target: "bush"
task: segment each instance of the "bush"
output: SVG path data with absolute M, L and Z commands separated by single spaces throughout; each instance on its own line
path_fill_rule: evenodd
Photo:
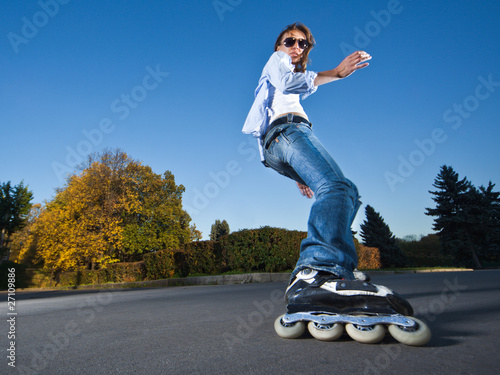
M 57 286 L 57 282 L 53 277 L 51 270 L 41 269 L 30 268 L 32 269 L 27 269 L 27 283 L 26 287 L 43 288 L 52 288 Z
M 295 231 L 269 227 L 264 227 L 259 229 L 238 231 L 224 237 L 220 241 L 223 255 L 227 270 L 245 272 L 283 272 L 294 268 L 299 256 L 300 248 L 300 242 L 307 236 L 305 232 Z
M 379 249 L 374 247 L 368 247 L 363 245 L 359 243 L 357 239 L 354 239 L 356 250 L 358 257 L 358 269 L 370 270 L 379 269 L 382 267 L 381 257 Z
M 220 273 L 224 270 L 225 266 L 223 261 L 221 245 L 219 242 L 211 241 L 198 241 L 196 242 L 187 243 L 184 247 L 184 252 L 187 269 L 187 274 L 207 274 L 211 275 Z
M 146 254 L 143 259 L 145 271 L 145 278 L 148 280 L 155 280 L 169 278 L 173 277 L 175 273 L 176 269 L 176 258 L 178 262 L 182 260 L 183 257 L 179 255 L 176 257 L 175 254 L 181 252 L 180 250 L 163 250 L 152 253 Z
M 144 262 L 132 262 L 130 263 L 116 263 L 108 265 L 102 270 L 105 274 L 105 282 L 128 282 L 143 281 L 145 272 Z
M 455 259 L 450 255 L 444 255 L 441 250 L 441 245 L 438 234 L 430 234 L 423 237 L 419 240 L 409 241 L 399 240 L 399 245 L 408 260 L 409 265 L 415 267 L 426 267 L 447 266 L 451 266 L 455 265 Z
M 96 284 L 100 283 L 99 278 L 99 271 L 93 271 L 86 270 L 82 271 L 61 272 L 58 276 L 59 286 L 70 286 L 83 285 Z
M 118 263 L 110 264 L 105 267 L 98 270 L 87 270 L 64 272 L 59 275 L 59 285 L 62 286 L 88 285 L 109 283 L 132 282 L 143 280 L 145 271 L 143 262 L 136 262 L 132 263 Z

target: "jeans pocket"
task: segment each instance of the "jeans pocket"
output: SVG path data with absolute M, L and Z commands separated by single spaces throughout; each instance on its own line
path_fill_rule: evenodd
M 265 149 L 264 154 L 266 158 L 270 157 L 275 161 L 277 161 L 281 159 L 280 155 L 282 154 L 282 150 L 283 142 L 285 142 L 281 134 L 280 134 L 270 142 L 267 148 Z
M 293 125 L 289 127 L 281 134 L 281 135 L 284 141 L 289 145 L 293 144 L 296 140 L 302 136 L 303 136 L 303 134 L 300 128 L 301 127 L 297 125 Z

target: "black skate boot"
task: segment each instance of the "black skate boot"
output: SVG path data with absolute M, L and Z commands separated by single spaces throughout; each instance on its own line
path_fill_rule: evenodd
M 348 281 L 326 272 L 307 269 L 300 271 L 287 289 L 285 295 L 287 303 L 287 314 L 279 317 L 275 323 L 275 328 L 279 336 L 286 338 L 298 338 L 305 330 L 305 322 L 308 322 L 308 330 L 316 338 L 329 341 L 338 339 L 343 334 L 343 324 L 346 324 L 346 331 L 354 340 L 366 343 L 375 343 L 381 341 L 385 335 L 385 329 L 384 325 L 388 325 L 391 335 L 399 341 L 409 345 L 423 345 L 430 340 L 430 331 L 424 323 L 412 317 L 413 310 L 410 304 L 398 294 L 383 286 L 373 284 L 360 280 Z
M 413 310 L 410 304 L 398 294 L 383 286 L 376 285 L 360 280 L 347 281 L 329 273 L 307 269 L 300 272 L 287 289 L 285 295 L 287 302 L 287 309 L 289 313 L 313 311 L 340 314 L 390 314 L 413 315 Z

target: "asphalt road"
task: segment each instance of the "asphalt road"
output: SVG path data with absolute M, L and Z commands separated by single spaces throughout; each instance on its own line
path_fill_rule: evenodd
M 16 292 L 15 315 L 8 315 L 7 295 L 0 292 L 0 343 L 1 347 L 0 374 L 122 374 L 388 374 L 498 374 L 499 355 L 500 270 L 484 271 L 393 275 L 375 275 L 372 281 L 392 288 L 407 297 L 414 307 L 416 316 L 427 322 L 433 333 L 431 341 L 426 347 L 409 347 L 398 343 L 388 335 L 380 344 L 370 345 L 358 343 L 346 336 L 335 342 L 321 342 L 308 335 L 296 340 L 283 340 L 274 333 L 273 322 L 286 308 L 282 297 L 286 283 L 270 283 L 216 286 L 203 286 L 103 291 L 80 290 L 72 291 Z M 15 335 L 14 341 L 8 339 L 9 333 Z M 14 359 L 16 368 L 9 366 Z

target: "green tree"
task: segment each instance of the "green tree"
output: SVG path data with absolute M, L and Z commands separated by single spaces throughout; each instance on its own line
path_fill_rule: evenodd
M 490 182 L 487 188 L 482 186 L 478 189 L 470 185 L 469 191 L 464 196 L 464 205 L 462 209 L 462 222 L 463 230 L 460 232 L 464 239 L 466 245 L 462 260 L 467 261 L 472 255 L 472 260 L 475 267 L 481 268 L 484 261 L 491 262 L 499 261 L 499 219 L 499 192 L 492 192 L 495 185 Z
M 398 245 L 396 238 L 391 231 L 389 227 L 379 213 L 374 210 L 370 205 L 367 205 L 365 209 L 366 219 L 360 226 L 361 230 L 360 234 L 363 239 L 365 247 L 375 247 L 379 249 L 381 257 L 382 267 L 402 267 L 406 265 L 406 259 Z
M 221 237 L 229 234 L 230 232 L 229 224 L 224 220 L 221 222 L 218 218 L 211 227 L 210 240 L 214 241 L 218 241 Z
M 30 210 L 33 194 L 26 185 L 25 187 L 23 182 L 15 186 L 11 186 L 10 181 L 0 185 L 0 255 L 9 251 L 8 246 L 10 240 L 10 236 L 15 232 L 22 228 L 25 224 Z
M 94 269 L 118 261 L 134 261 L 142 258 L 144 253 L 166 249 L 174 249 L 182 247 L 193 236 L 190 224 L 191 218 L 182 208 L 182 195 L 185 187 L 176 184 L 173 174 L 167 170 L 163 175 L 154 174 L 150 167 L 133 160 L 120 150 L 112 150 L 90 156 L 81 167 L 81 172 L 70 177 L 65 187 L 58 190 L 55 198 L 49 202 L 35 223 L 33 232 L 36 237 L 37 253 L 46 268 L 51 269 L 55 272 L 71 269 L 76 270 L 84 268 Z
M 478 190 L 465 178 L 460 180 L 457 172 L 448 166 L 442 166 L 440 171 L 433 185 L 438 190 L 429 192 L 435 197 L 431 198 L 436 202 L 436 208 L 426 208 L 427 215 L 436 217 L 433 228 L 439 235 L 444 254 L 451 255 L 459 265 L 481 268 L 483 261 L 498 261 L 499 247 L 499 193 L 492 191 L 495 185 L 490 182 L 487 188 L 481 186 Z
M 438 234 L 440 238 L 442 251 L 446 255 L 451 255 L 460 264 L 463 260 L 463 254 L 468 252 L 466 249 L 467 245 L 464 234 L 466 229 L 464 225 L 466 221 L 463 212 L 467 192 L 468 192 L 472 184 L 464 177 L 461 181 L 458 174 L 450 167 L 443 165 L 433 185 L 438 190 L 434 191 L 428 191 L 435 197 L 431 198 L 436 202 L 436 208 L 426 208 L 426 215 L 437 217 L 434 221 L 433 228 Z
M 185 190 L 182 185 L 176 185 L 173 174 L 167 170 L 163 175 L 154 174 L 150 167 L 139 166 L 134 173 L 134 181 L 139 179 L 140 183 L 134 183 L 134 191 L 137 200 L 135 209 L 124 216 L 123 239 L 119 254 L 120 260 L 131 261 L 140 259 L 144 253 L 166 249 L 175 249 L 182 248 L 184 244 L 190 242 L 191 232 L 190 223 L 191 219 L 182 207 L 182 195 Z
M 484 241 L 483 243 L 481 257 L 486 260 L 484 261 L 498 263 L 500 260 L 500 193 L 492 191 L 495 185 L 490 181 L 486 188 L 482 186 L 479 188 L 482 195 L 481 226 L 485 234 L 481 237 Z

